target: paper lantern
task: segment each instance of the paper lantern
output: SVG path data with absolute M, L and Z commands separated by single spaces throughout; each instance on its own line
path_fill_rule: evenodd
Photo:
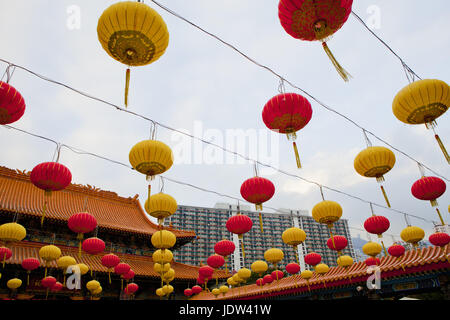
M 282 234 L 282 239 L 284 243 L 293 247 L 296 258 L 297 263 L 299 263 L 298 251 L 297 247 L 301 244 L 306 240 L 306 234 L 302 229 L 294 227 L 285 230 Z
M 347 239 L 343 236 L 335 235 L 327 240 L 327 245 L 329 248 L 330 249 L 338 252 L 339 256 L 341 255 L 341 251 L 345 249 L 347 247 L 348 243 Z
M 129 283 L 125 288 L 124 292 L 129 295 L 133 295 L 138 291 L 139 287 L 136 283 Z
M 82 263 L 75 265 L 79 268 L 81 275 L 85 275 L 89 270 L 89 267 L 86 265 Z
M 95 280 L 90 280 L 92 281 L 87 282 L 86 287 L 90 292 L 95 291 L 99 286 L 100 288 L 100 284 L 99 282 Z
M 425 237 L 425 233 L 424 230 L 418 227 L 414 226 L 408 226 L 407 228 L 403 229 L 400 235 L 403 241 L 404 241 L 411 244 L 415 247 L 417 248 L 418 246 L 418 242 L 420 242 Z
M 154 263 L 153 266 L 154 271 L 160 274 L 162 274 L 170 270 L 171 268 L 171 267 L 170 263 L 166 263 L 162 265 L 163 264 L 158 263 Z
M 353 264 L 353 258 L 351 256 L 345 255 L 343 255 L 339 257 L 338 256 L 337 263 L 340 267 L 347 268 Z
M 367 232 L 372 234 L 376 234 L 380 239 L 382 238 L 382 234 L 388 230 L 390 226 L 390 222 L 389 221 L 386 217 L 373 215 L 373 216 L 369 217 L 364 223 L 364 227 Z M 384 252 L 386 256 L 388 255 L 386 251 L 386 249 L 383 240 L 381 240 L 381 242 Z
M 47 269 L 50 262 L 53 261 L 57 260 L 61 255 L 61 250 L 57 247 L 53 245 L 48 245 L 40 248 L 39 253 L 40 258 L 45 261 L 45 277 L 47 277 Z
M 333 242 L 333 237 L 332 228 L 334 223 L 338 221 L 341 217 L 343 211 L 341 206 L 337 202 L 333 201 L 324 200 L 313 207 L 312 212 L 312 216 L 317 223 L 326 224 L 329 230 Z
M 277 281 L 283 278 L 284 277 L 284 273 L 280 270 L 276 270 L 271 273 L 272 278 L 277 280 Z
M 316 252 L 312 252 L 308 254 L 304 257 L 304 259 L 305 263 L 312 266 L 315 266 L 320 263 L 322 259 L 320 254 L 314 253 Z
M 397 258 L 397 260 L 401 260 L 401 256 L 403 256 L 405 252 L 405 247 L 402 246 L 402 245 L 395 243 L 393 245 L 388 248 L 388 253 L 392 256 Z M 405 270 L 403 263 L 402 265 L 402 269 Z
M 163 289 L 162 288 L 158 288 L 156 291 L 156 295 L 160 297 L 160 300 L 165 294 L 165 293 Z
M 192 289 L 188 289 L 190 288 L 184 290 L 184 294 L 187 298 L 188 297 L 192 296 L 193 292 L 192 293 Z
M 434 246 L 441 247 L 441 250 L 447 259 L 448 262 L 450 262 L 450 257 L 446 255 L 446 251 L 445 247 L 450 243 L 450 236 L 446 233 L 441 232 L 437 232 L 429 236 L 429 239 L 430 243 L 434 245 Z
M 327 264 L 322 263 L 320 264 L 318 264 L 315 268 L 315 272 L 321 276 L 327 274 L 330 269 Z M 322 279 L 323 281 L 324 286 L 326 287 L 326 284 L 324 279 Z
M 385 190 L 382 184 L 385 180 L 384 179 L 384 175 L 388 173 L 394 166 L 396 161 L 395 155 L 392 151 L 387 148 L 379 146 L 371 146 L 362 151 L 358 154 L 354 160 L 354 167 L 358 174 L 365 177 L 372 178 L 376 178 L 377 182 L 379 182 L 382 193 L 388 207 L 391 207 L 390 203 Z
M 125 280 L 130 280 L 134 278 L 135 274 L 135 272 L 134 271 L 130 269 L 127 273 L 123 274 L 122 277 Z
M 373 257 L 374 257 L 381 253 L 382 248 L 380 244 L 373 242 L 370 241 L 363 245 L 362 249 L 365 254 L 370 256 Z
M 68 225 L 69 229 L 77 234 L 77 238 L 79 241 L 79 257 L 81 257 L 81 253 L 82 241 L 85 233 L 91 232 L 96 228 L 98 224 L 96 218 L 91 214 L 87 212 L 81 212 L 72 215 L 68 220 Z
M 55 278 L 51 276 L 48 276 L 41 280 L 41 285 L 45 288 L 49 289 L 50 288 L 57 282 L 56 278 Z
M 167 249 L 171 248 L 175 245 L 176 241 L 176 237 L 175 234 L 167 230 L 161 230 L 154 233 L 151 238 L 151 242 L 154 247 L 160 249 Z
M 165 172 L 173 165 L 173 153 L 169 146 L 160 141 L 152 140 L 144 140 L 133 146 L 129 153 L 129 161 L 133 168 L 138 172 L 145 175 L 148 181 L 154 178 L 154 176 Z M 148 197 L 150 200 L 151 190 L 151 186 L 149 183 L 148 188 Z
M 263 280 L 264 284 L 268 284 L 272 283 L 274 279 L 273 278 L 271 275 L 265 275 L 263 278 Z
M 392 109 L 396 118 L 402 122 L 413 125 L 420 124 L 425 124 L 428 129 L 436 127 L 436 119 L 445 113 L 450 105 L 450 88 L 444 81 L 432 79 L 425 79 L 411 83 L 405 87 L 398 93 L 394 99 Z M 435 133 L 435 138 L 448 163 L 450 163 L 450 158 L 439 136 Z
M 232 254 L 235 250 L 235 245 L 232 241 L 226 240 L 221 240 L 214 245 L 214 249 L 215 253 L 220 255 L 224 257 L 225 261 L 225 265 L 226 273 L 228 273 L 227 262 L 227 257 Z
M 26 236 L 26 229 L 21 225 L 17 223 L 13 222 L 14 223 L 6 223 L 1 225 L 0 228 L 0 241 L 2 241 L 8 244 L 14 242 L 18 242 L 23 240 Z
M 63 282 L 65 283 L 66 272 L 68 267 L 77 264 L 76 260 L 73 257 L 69 256 L 62 256 L 64 257 L 60 257 L 57 261 L 57 264 L 58 268 L 62 269 L 63 273 L 64 280 Z
M 430 201 L 431 205 L 434 207 L 438 206 L 437 199 L 445 193 L 446 189 L 446 183 L 441 179 L 437 177 L 433 177 L 429 176 L 427 177 L 423 176 L 422 178 L 418 180 L 413 184 L 411 188 L 411 192 L 413 196 L 420 200 Z M 441 221 L 442 225 L 446 225 L 442 217 L 438 208 L 435 208 Z
M 283 251 L 277 248 L 272 248 L 267 250 L 266 250 L 264 254 L 264 259 L 275 266 L 273 267 L 276 268 L 277 264 L 284 259 L 284 255 Z
M 209 279 L 211 278 L 214 271 L 214 269 L 208 266 L 203 266 L 199 268 L 199 274 L 202 278 Z
M 44 204 L 42 212 L 41 225 L 42 225 L 45 218 L 46 211 L 48 203 L 47 197 L 48 199 L 51 195 L 51 193 L 55 191 L 59 191 L 64 189 L 71 183 L 72 175 L 69 169 L 63 165 L 56 162 L 47 162 L 36 165 L 33 169 L 30 175 L 30 181 L 37 187 L 44 190 Z
M 4 269 L 6 260 L 10 259 L 12 255 L 12 250 L 6 247 L 0 247 L 0 261 L 2 262 L 2 266 Z
M 215 269 L 219 268 L 223 266 L 225 262 L 225 260 L 222 255 L 215 254 L 208 257 L 207 262 L 208 266 Z
M 199 294 L 202 290 L 202 288 L 200 286 L 196 285 L 191 288 L 193 289 L 191 289 L 193 294 Z
M 258 261 L 253 262 L 251 266 L 251 271 L 259 275 L 260 276 L 268 270 L 268 266 L 266 262 L 261 260 L 256 260 Z
M 308 291 L 310 291 L 309 278 L 310 280 L 313 276 L 313 272 L 312 272 L 309 270 L 306 270 L 302 271 L 300 275 L 302 279 L 305 279 L 307 283 Z
M 114 272 L 119 275 L 123 275 L 129 272 L 131 268 L 127 263 L 120 263 L 115 266 L 117 267 L 114 267 Z
M 211 292 L 215 297 L 215 298 L 219 297 L 217 296 L 220 295 L 221 292 L 220 291 L 218 288 L 214 288 Z
M 113 268 L 117 266 L 120 262 L 120 258 L 116 255 L 111 253 L 103 256 L 101 260 L 102 265 L 108 268 L 108 274 L 109 282 L 111 285 L 111 279 L 110 274 Z
M 297 137 L 296 133 L 307 125 L 311 119 L 312 115 L 312 110 L 311 105 L 308 100 L 299 94 L 291 93 L 282 93 L 269 100 L 264 107 L 262 114 L 263 120 L 266 126 L 271 130 L 287 135 L 288 140 L 292 140 L 296 159 L 297 167 L 301 169 L 301 164 L 297 145 L 295 141 Z
M 13 123 L 19 120 L 23 115 L 25 111 L 26 107 L 25 101 L 22 96 L 14 87 L 7 83 L 0 81 L 0 124 L 4 125 Z
M 63 285 L 62 283 L 58 282 L 57 282 L 49 289 L 53 292 L 58 292 L 62 290 L 64 286 Z
M 166 249 L 164 250 L 158 249 L 153 253 L 152 258 L 154 262 L 162 264 L 170 263 L 171 262 L 173 258 L 173 254 L 170 250 Z
M 246 268 L 240 268 L 237 273 L 240 278 L 244 280 L 242 281 L 245 282 L 251 277 L 251 270 L 250 270 Z
M 297 39 L 305 41 L 321 41 L 323 48 L 341 77 L 347 82 L 350 76 L 346 70 L 341 66 L 330 50 L 326 42 L 330 37 L 342 27 L 347 20 L 352 10 L 352 0 L 280 0 L 278 8 L 278 14 L 282 26 L 288 34 Z
M 257 286 L 262 286 L 266 283 L 264 283 L 264 279 L 262 278 L 258 278 L 255 283 L 256 283 Z
M 13 291 L 18 289 L 22 284 L 22 280 L 21 280 L 17 278 L 14 278 L 7 281 L 7 287 Z
M 32 271 L 36 269 L 40 266 L 40 262 L 38 259 L 32 258 L 27 258 L 22 261 L 21 265 L 26 271 L 27 269 L 27 285 L 29 285 L 29 275 L 31 272 Z
M 369 267 L 369 266 L 380 265 L 381 263 L 380 259 L 375 257 L 370 257 L 365 260 L 365 264 Z
M 107 8 L 103 13 L 99 19 L 97 28 L 98 38 L 104 50 L 114 59 L 128 66 L 126 74 L 125 99 L 125 106 L 128 106 L 128 94 L 130 78 L 130 66 L 142 66 L 147 65 L 156 61 L 164 54 L 169 42 L 169 35 L 166 24 L 160 15 L 153 9 L 142 2 L 126 1 L 114 4 Z
M 292 275 L 296 274 L 300 272 L 300 265 L 296 263 L 290 263 L 286 265 L 286 272 L 287 272 Z
M 158 219 L 158 224 L 162 226 L 164 219 L 172 215 L 176 212 L 177 208 L 177 203 L 175 199 L 171 196 L 167 194 L 161 193 L 156 193 L 158 194 L 151 195 L 149 199 L 147 199 L 144 206 L 147 213 L 154 218 Z
M 219 287 L 220 292 L 224 295 L 229 291 L 229 287 L 225 285 L 223 285 Z
M 238 214 L 229 218 L 226 223 L 226 227 L 228 231 L 234 234 L 237 234 L 239 239 L 241 240 L 242 255 L 245 259 L 245 251 L 244 247 L 243 234 L 244 234 L 251 230 L 253 223 L 251 219 L 248 216 L 244 215 L 238 213 Z
M 90 254 L 94 255 L 102 253 L 105 249 L 106 246 L 104 241 L 96 237 L 92 237 L 87 239 L 82 242 L 82 250 Z

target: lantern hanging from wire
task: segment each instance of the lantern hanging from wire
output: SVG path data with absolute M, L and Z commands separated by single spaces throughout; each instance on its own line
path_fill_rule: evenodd
M 290 274 L 291 275 L 295 275 L 300 272 L 301 269 L 299 264 L 297 263 L 288 263 L 285 268 L 286 272 Z M 296 283 L 296 288 L 298 285 L 298 283 Z
M 225 260 L 223 256 L 216 254 L 215 254 L 208 257 L 207 262 L 208 266 L 209 266 L 214 269 L 218 269 L 222 267 L 225 263 Z M 218 285 L 218 276 L 216 272 L 216 285 Z
M 193 294 L 195 295 L 196 294 L 200 294 L 198 293 L 202 292 L 202 288 L 198 285 L 196 285 L 191 288 L 193 289 L 191 289 Z
M 271 274 L 268 274 L 264 276 L 263 279 L 263 283 L 265 284 L 269 284 L 273 282 L 274 280 L 274 279 Z
M 172 215 L 176 212 L 177 208 L 177 203 L 175 199 L 171 196 L 167 194 L 162 193 L 158 193 L 150 196 L 146 201 L 144 206 L 147 213 L 151 216 L 157 219 L 160 226 L 163 225 L 164 219 Z
M 229 287 L 225 285 L 223 285 L 219 287 L 220 292 L 223 294 L 224 297 L 229 290 Z
M 397 243 L 395 243 L 388 248 L 388 252 L 391 256 L 396 257 L 398 261 L 402 259 L 400 258 L 404 255 L 405 251 L 405 247 Z M 405 270 L 404 265 L 403 263 L 401 266 L 403 270 Z
M 126 263 L 120 262 L 122 263 L 117 264 L 115 268 L 114 269 L 114 273 L 118 275 L 120 275 L 121 279 L 121 290 L 123 290 L 123 275 L 128 273 L 130 271 L 131 267 Z
M 450 237 L 447 233 L 441 232 L 435 232 L 429 236 L 429 242 L 435 246 L 440 247 L 442 252 L 445 256 L 446 257 L 448 262 L 450 262 L 450 258 L 446 253 L 446 248 L 447 246 L 450 242 Z
M 111 272 L 115 266 L 116 267 L 120 262 L 120 258 L 116 255 L 111 253 L 104 255 L 101 260 L 102 265 L 108 268 L 108 272 L 109 284 L 111 284 Z
M 57 260 L 61 255 L 61 250 L 57 247 L 53 245 L 48 245 L 40 248 L 39 253 L 40 258 L 45 261 L 45 276 L 43 277 L 47 277 L 47 267 L 48 269 L 50 263 L 53 261 Z
M 338 221 L 341 217 L 343 212 L 342 208 L 339 203 L 333 201 L 325 200 L 323 194 L 322 188 L 320 185 L 320 189 L 323 201 L 315 205 L 312 210 L 312 216 L 316 222 L 327 225 L 332 241 L 333 241 L 333 235 L 332 228 L 334 223 Z
M 439 210 L 438 206 L 437 199 L 445 193 L 446 189 L 446 183 L 441 179 L 437 177 L 427 176 L 422 175 L 422 177 L 413 184 L 411 188 L 411 192 L 414 197 L 420 200 L 430 201 L 432 207 L 436 207 L 436 210 L 440 219 L 442 225 L 446 225 Z
M 243 235 L 249 231 L 250 231 L 253 225 L 253 223 L 251 219 L 247 216 L 242 214 L 241 215 L 239 211 L 236 215 L 229 218 L 226 223 L 226 227 L 228 231 L 234 234 L 237 234 L 239 239 L 241 242 L 241 247 L 242 251 L 243 259 L 245 259 L 245 255 L 244 242 Z
M 4 269 L 6 261 L 12 257 L 12 250 L 6 247 L 0 247 L 0 261 L 2 262 L 2 266 Z
M 384 243 L 382 239 L 382 234 L 388 230 L 390 226 L 390 222 L 386 217 L 382 216 L 378 216 L 373 213 L 373 208 L 372 210 L 372 216 L 365 220 L 364 225 L 365 230 L 369 233 L 377 235 L 382 245 L 385 255 L 386 256 L 388 255 Z M 370 203 L 371 207 L 372 209 L 372 203 L 371 205 Z
M 188 288 L 184 290 L 184 295 L 187 297 L 189 297 L 193 295 L 192 289 Z
M 337 263 L 340 267 L 344 268 L 344 270 L 349 268 L 353 263 L 354 262 L 352 257 L 347 255 L 342 255 L 337 258 Z M 351 281 L 351 275 L 348 276 L 349 281 Z
M 315 272 L 321 276 L 322 276 L 329 272 L 330 269 L 328 265 L 323 263 L 319 264 L 315 267 Z M 326 284 L 325 279 L 322 279 L 324 286 L 325 288 L 326 286 Z
M 285 230 L 282 234 L 282 239 L 284 243 L 293 247 L 296 258 L 297 265 L 298 263 L 299 265 L 298 246 L 298 245 L 302 244 L 306 239 L 306 233 L 301 229 L 296 227 L 292 227 Z
M 262 204 L 272 198 L 275 192 L 275 187 L 271 181 L 265 178 L 260 177 L 256 175 L 255 177 L 248 179 L 241 184 L 240 192 L 242 197 L 247 201 L 251 203 L 255 204 L 256 209 L 259 213 L 259 217 L 260 227 L 261 233 L 263 233 L 262 210 L 263 209 Z
M 41 280 L 41 284 L 45 289 L 46 287 L 46 301 L 48 298 L 48 294 L 50 289 L 55 285 L 57 281 L 56 278 L 55 278 L 51 276 L 45 276 L 45 278 Z
M 301 272 L 300 276 L 301 278 L 306 280 L 308 289 L 309 292 L 310 290 L 310 286 L 309 281 L 313 276 L 313 272 L 309 270 L 305 270 Z
M 1 225 L 0 228 L 0 241 L 6 242 L 5 243 L 7 247 L 10 243 L 18 242 L 22 241 L 26 236 L 26 229 L 21 225 L 15 222 L 11 222 L 13 223 L 6 223 Z
M 79 247 L 78 254 L 81 259 L 82 241 L 85 233 L 89 233 L 93 231 L 97 227 L 98 223 L 95 217 L 91 214 L 87 212 L 81 212 L 72 215 L 68 220 L 68 225 L 69 229 L 77 234 L 77 238 L 79 241 Z
M 38 259 L 32 258 L 27 258 L 22 261 L 21 265 L 26 271 L 27 269 L 27 285 L 29 285 L 29 276 L 31 272 L 32 271 L 36 269 L 40 266 L 40 262 Z
M 157 175 L 166 172 L 173 164 L 173 153 L 169 146 L 160 141 L 154 140 L 144 140 L 133 146 L 129 153 L 129 162 L 134 169 L 140 173 L 145 175 L 148 182 L 150 182 Z M 151 191 L 151 187 L 150 183 L 148 185 L 148 197 L 150 200 Z
M 362 249 L 365 254 L 371 257 L 375 257 L 380 254 L 382 250 L 382 246 L 379 244 L 375 242 L 370 241 L 363 245 Z
M 370 257 L 365 260 L 365 262 L 366 266 L 370 267 L 371 266 L 375 266 L 373 265 L 379 266 L 381 263 L 380 259 L 376 257 Z
M 13 86 L 6 82 L 0 81 L 0 124 L 5 125 L 13 123 L 19 120 L 23 115 L 25 111 L 26 107 L 25 101 L 20 92 L 16 90 Z
M 273 264 L 275 270 L 276 268 L 277 270 L 277 264 L 283 260 L 284 258 L 284 254 L 282 250 L 277 248 L 273 248 L 266 250 L 264 253 L 264 259 L 268 262 Z
M 297 39 L 305 41 L 321 41 L 323 48 L 339 74 L 345 81 L 349 80 L 350 75 L 340 64 L 334 56 L 326 43 L 332 36 L 336 32 L 345 24 L 352 10 L 352 0 L 280 0 L 278 8 L 278 14 L 282 26 L 288 34 Z
M 14 295 L 19 287 L 21 287 L 23 281 L 17 278 L 14 278 L 7 281 L 7 287 L 11 290 L 13 295 Z
M 416 248 L 418 248 L 418 243 L 425 237 L 425 233 L 424 230 L 418 227 L 414 226 L 408 226 L 407 228 L 403 229 L 400 235 L 403 241 L 404 241 L 411 244 Z M 421 253 L 419 250 L 419 255 L 421 255 Z
M 379 146 L 372 146 L 366 135 L 365 130 L 364 132 L 368 146 L 368 147 L 359 153 L 354 160 L 354 167 L 357 173 L 365 177 L 372 178 L 376 178 L 377 182 L 380 183 L 380 188 L 382 192 L 384 198 L 388 207 L 391 207 L 391 205 L 386 192 L 382 184 L 385 181 L 384 176 L 386 174 L 394 167 L 396 160 L 395 155 L 392 151 L 387 148 Z
M 336 235 L 334 236 L 333 236 L 327 240 L 327 245 L 331 251 L 332 250 L 337 251 L 338 255 L 341 256 L 341 251 L 345 249 L 346 248 L 348 244 L 348 241 L 344 236 Z
M 225 266 L 226 272 L 228 275 L 227 260 L 228 256 L 232 254 L 235 250 L 235 245 L 232 241 L 224 239 L 218 242 L 214 245 L 214 249 L 215 253 L 220 255 L 224 257 L 225 261 Z
M 305 263 L 313 267 L 314 267 L 320 263 L 322 259 L 321 255 L 317 253 L 313 252 L 306 254 L 304 258 Z
M 288 140 L 293 141 L 293 145 L 297 167 L 302 168 L 297 145 L 295 141 L 297 137 L 296 132 L 304 128 L 309 122 L 312 116 L 312 110 L 311 105 L 308 100 L 299 94 L 291 93 L 281 93 L 268 101 L 264 107 L 262 114 L 262 117 L 265 124 L 269 129 L 282 134 L 286 134 Z
M 126 71 L 125 92 L 125 106 L 128 106 L 128 95 L 130 79 L 130 66 L 142 66 L 150 64 L 156 61 L 164 54 L 169 42 L 169 35 L 166 24 L 160 15 L 153 9 L 142 2 L 128 1 L 124 1 L 112 5 L 105 10 L 99 19 L 97 28 L 98 38 L 104 50 L 114 59 L 128 66 Z
M 258 261 L 254 261 L 251 265 L 251 271 L 259 275 L 259 277 L 263 277 L 262 276 L 268 269 L 268 265 L 265 261 L 261 260 L 256 260 Z
M 394 99 L 392 108 L 393 112 L 397 119 L 404 123 L 414 125 L 421 124 L 425 124 L 428 129 L 433 129 L 438 144 L 448 163 L 450 163 L 450 157 L 445 147 L 440 138 L 435 131 L 436 123 L 436 119 L 446 112 L 450 105 L 450 87 L 444 81 L 433 79 L 425 79 L 417 81 L 411 83 L 398 92 Z

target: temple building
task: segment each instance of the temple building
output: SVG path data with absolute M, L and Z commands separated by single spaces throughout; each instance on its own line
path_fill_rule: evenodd
M 133 281 L 140 286 L 134 299 L 160 299 L 154 292 L 161 286 L 160 275 L 153 270 L 152 254 L 155 250 L 150 240 L 152 235 L 160 229 L 150 220 L 144 211 L 137 196 L 126 198 L 118 196 L 115 192 L 104 191 L 94 187 L 72 184 L 63 190 L 55 192 L 49 197 L 44 223 L 41 228 L 41 220 L 44 203 L 44 192 L 33 185 L 30 181 L 30 172 L 21 171 L 0 167 L 0 225 L 9 222 L 17 222 L 26 228 L 27 234 L 23 241 L 7 244 L 12 251 L 12 257 L 5 261 L 5 265 L 0 271 L 0 299 L 10 297 L 10 291 L 5 284 L 10 278 L 20 278 L 23 284 L 14 295 L 18 299 L 42 299 L 46 297 L 46 291 L 39 283 L 44 277 L 44 262 L 39 256 L 39 249 L 46 245 L 53 244 L 62 250 L 61 256 L 70 255 L 78 262 L 87 265 L 92 271 L 82 276 L 81 290 L 70 290 L 65 287 L 59 292 L 50 294 L 49 299 L 83 299 L 89 296 L 84 284 L 93 279 L 99 281 L 103 289 L 101 299 L 113 299 L 126 298 L 121 289 L 121 280 L 119 275 L 111 273 L 111 285 L 108 280 L 108 269 L 100 263 L 103 255 L 110 252 L 116 254 L 122 262 L 129 264 L 135 273 Z M 83 252 L 80 259 L 78 252 L 78 244 L 77 235 L 68 228 L 67 222 L 70 216 L 79 212 L 89 212 L 97 219 L 98 225 L 93 232 L 85 234 L 84 239 L 95 236 L 105 241 L 106 247 L 103 254 L 91 255 Z M 183 299 L 183 290 L 196 284 L 199 267 L 178 262 L 176 258 L 170 263 L 175 272 L 175 279 L 170 283 L 174 288 L 174 292 L 170 295 L 171 299 Z M 176 234 L 176 244 L 170 251 L 175 252 L 195 239 L 197 235 L 192 231 L 174 229 L 169 226 L 164 228 Z M 29 284 L 27 285 L 27 273 L 20 264 L 26 258 L 35 258 L 41 260 L 41 266 L 30 273 Z M 50 265 L 47 273 L 63 283 L 63 273 L 54 260 Z M 225 271 L 217 271 L 213 277 L 226 278 Z M 0 246 L 6 246 L 2 242 Z

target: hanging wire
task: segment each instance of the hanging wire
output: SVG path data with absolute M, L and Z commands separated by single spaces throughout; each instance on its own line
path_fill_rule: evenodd
M 365 138 L 367 148 L 368 147 L 372 147 L 372 144 L 370 140 L 367 135 L 367 133 L 365 129 L 363 129 L 363 134 Z
M 284 80 L 283 78 L 279 78 L 279 83 L 278 90 L 280 94 L 284 94 L 286 92 L 285 83 L 284 85 Z
M 319 185 L 319 187 L 321 195 L 323 201 L 325 201 L 323 190 L 323 186 Z
M 3 75 L 2 76 L 1 80 L 2 82 L 6 74 L 6 83 L 10 84 L 9 83 L 15 71 L 16 67 L 16 66 L 10 63 L 9 63 Z M 12 71 L 10 70 L 11 68 L 12 70 Z
M 425 170 L 422 164 L 418 162 L 417 164 L 422 178 L 423 177 L 425 176 Z
M 373 205 L 371 202 L 369 203 L 372 215 L 375 216 L 374 209 L 373 210 Z

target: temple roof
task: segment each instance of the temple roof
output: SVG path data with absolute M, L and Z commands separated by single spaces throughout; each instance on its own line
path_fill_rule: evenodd
M 450 264 L 444 250 L 439 247 L 428 247 L 420 249 L 407 251 L 402 257 L 396 258 L 391 256 L 383 257 L 379 266 L 381 270 L 381 278 L 387 278 L 428 271 L 433 270 L 446 269 L 450 268 Z M 308 291 L 308 286 L 307 281 L 301 278 L 300 275 L 293 275 L 260 287 L 255 284 L 230 289 L 226 295 L 220 294 L 217 299 L 255 299 L 279 295 L 290 295 L 303 292 Z M 327 274 L 321 276 L 315 273 L 309 281 L 310 291 L 324 289 L 324 281 L 327 288 L 344 286 L 359 281 L 365 281 L 369 275 L 367 271 L 368 268 L 364 262 L 358 262 L 346 269 L 342 267 L 332 267 Z M 215 296 L 210 293 L 203 292 L 191 298 L 191 300 L 216 300 Z M 403 272 L 402 264 L 405 269 Z
M 115 192 L 101 190 L 89 185 L 70 184 L 66 189 L 52 193 L 49 199 L 45 218 L 63 221 L 67 221 L 72 214 L 84 211 L 85 205 L 87 206 L 87 211 L 96 217 L 99 227 L 111 230 L 147 235 L 151 235 L 158 230 L 158 226 L 149 219 L 143 209 L 138 199 L 138 195 L 128 198 L 120 197 Z M 41 216 L 44 203 L 44 191 L 34 186 L 30 180 L 30 172 L 15 170 L 0 166 L 0 210 L 32 216 Z M 178 230 L 171 229 L 177 238 L 195 238 L 195 232 Z
M 29 258 L 35 258 L 41 261 L 41 267 L 45 267 L 45 262 L 39 256 L 39 249 L 48 244 L 33 242 L 22 241 L 11 244 L 9 247 L 12 251 L 12 257 L 5 262 L 8 264 L 21 264 L 24 259 Z M 135 272 L 135 276 L 141 276 L 153 278 L 160 278 L 160 275 L 153 270 L 153 261 L 151 257 L 124 254 L 112 252 L 119 257 L 121 261 L 130 265 L 131 269 Z M 93 271 L 106 273 L 109 270 L 101 264 L 101 257 L 108 252 L 102 254 L 94 255 L 83 253 L 81 259 L 78 256 L 78 248 L 58 245 L 62 252 L 61 256 L 72 256 L 79 263 L 83 263 L 90 267 Z M 179 263 L 172 261 L 171 266 L 175 272 L 175 279 L 186 280 L 196 280 L 198 276 L 199 267 Z M 213 277 L 224 278 L 228 276 L 223 270 L 215 271 Z M 57 268 L 56 260 L 49 264 L 49 268 Z

